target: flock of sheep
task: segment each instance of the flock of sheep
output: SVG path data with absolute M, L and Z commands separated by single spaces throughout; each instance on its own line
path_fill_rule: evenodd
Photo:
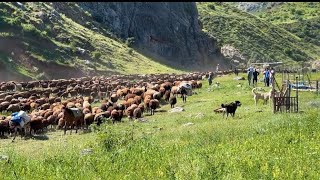
M 160 101 L 165 101 L 171 105 L 172 109 L 177 102 L 177 96 L 179 93 L 185 102 L 187 95 L 192 95 L 192 89 L 202 87 L 201 80 L 207 76 L 207 73 L 194 72 L 192 73 L 179 75 L 173 74 L 130 75 L 116 75 L 108 77 L 87 77 L 67 79 L 34 81 L 24 82 L 2 82 L 0 85 L 0 112 L 9 114 L 6 116 L 0 116 L 0 136 L 12 134 L 16 135 L 20 129 L 23 135 L 35 133 L 43 130 L 51 126 L 52 128 L 63 129 L 65 134 L 67 130 L 75 130 L 87 128 L 90 124 L 95 123 L 99 125 L 103 122 L 103 118 L 107 118 L 111 119 L 113 123 L 121 120 L 125 116 L 130 119 L 142 117 L 144 113 L 154 114 L 156 109 L 160 107 Z M 30 119 L 23 127 L 18 123 L 13 123 L 11 113 L 26 111 Z M 98 107 L 93 107 L 93 103 L 100 101 L 102 104 Z

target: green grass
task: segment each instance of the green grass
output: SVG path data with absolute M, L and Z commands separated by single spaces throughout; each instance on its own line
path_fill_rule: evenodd
M 216 38 L 221 46 L 226 45 L 231 45 L 237 49 L 239 49 L 242 54 L 246 59 L 246 62 L 268 62 L 272 61 L 295 62 L 309 61 L 317 59 L 319 56 L 319 47 L 315 46 L 314 45 L 303 41 L 296 35 L 289 32 L 284 29 L 263 20 L 252 14 L 244 12 L 225 3 L 220 4 L 216 3 L 198 3 L 197 5 L 201 22 L 203 23 L 203 29 L 207 34 Z
M 0 141 L 0 153 L 10 156 L 10 164 L 1 161 L 0 172 L 4 179 L 113 179 L 318 179 L 319 159 L 319 143 L 320 138 L 318 134 L 320 126 L 318 119 L 319 115 L 319 108 L 309 106 L 310 100 L 319 102 L 320 96 L 310 92 L 300 92 L 300 110 L 305 112 L 297 114 L 272 114 L 271 107 L 260 102 L 258 106 L 254 106 L 251 90 L 246 81 L 233 81 L 234 74 L 213 80 L 221 82 L 220 88 L 213 87 L 213 91 L 208 91 L 208 85 L 205 80 L 203 89 L 196 90 L 198 94 L 187 98 L 187 103 L 183 104 L 179 97 L 177 106 L 183 106 L 186 111 L 179 113 L 158 112 L 153 116 L 145 116 L 147 123 L 130 122 L 126 119 L 121 123 L 113 125 L 109 124 L 102 127 L 100 132 L 63 136 L 61 131 L 48 133 L 49 140 L 18 140 L 12 144 L 9 139 Z M 235 118 L 222 119 L 221 114 L 214 114 L 212 110 L 219 107 L 221 103 L 230 102 L 239 99 L 243 105 L 237 109 Z M 80 151 L 85 148 L 92 148 L 94 153 L 89 155 L 80 155 Z M 162 105 L 161 110 L 170 110 L 169 105 Z M 189 122 L 195 123 L 191 126 L 182 126 Z M 236 87 L 240 83 L 243 87 Z M 199 114 L 203 116 L 198 118 Z M 259 110 L 263 112 L 255 112 Z
M 272 23 L 277 24 L 289 23 L 306 20 L 314 18 L 319 17 L 319 13 L 320 3 L 316 2 L 291 2 L 287 3 L 284 3 L 269 10 L 259 12 L 256 15 Z

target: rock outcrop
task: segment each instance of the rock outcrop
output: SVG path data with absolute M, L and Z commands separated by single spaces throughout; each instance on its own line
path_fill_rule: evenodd
M 209 64 L 224 63 L 218 62 L 223 59 L 214 39 L 209 38 L 201 30 L 201 24 L 198 19 L 198 13 L 196 3 L 190 2 L 124 2 L 121 3 L 117 2 L 79 2 L 78 4 L 85 10 L 91 13 L 94 18 L 104 24 L 107 29 L 108 29 L 118 37 L 124 40 L 133 39 L 132 46 L 137 49 L 147 53 L 152 57 L 159 57 L 178 65 L 191 66 Z

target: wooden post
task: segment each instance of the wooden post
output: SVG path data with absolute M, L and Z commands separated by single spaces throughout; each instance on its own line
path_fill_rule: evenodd
M 284 78 L 284 67 L 282 63 L 282 79 L 281 84 L 283 84 Z
M 296 77 L 296 112 L 298 112 L 298 77 Z

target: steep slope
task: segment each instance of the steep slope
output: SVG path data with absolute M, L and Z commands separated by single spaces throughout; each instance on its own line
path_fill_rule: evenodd
M 128 46 L 129 42 L 126 43 L 117 38 L 101 26 L 99 22 L 94 21 L 90 14 L 84 10 L 75 3 L 12 3 L 0 2 L 0 58 L 1 72 L 11 76 L 7 77 L 1 76 L 0 80 L 7 80 L 16 78 L 21 80 L 33 78 L 39 79 L 50 78 L 59 78 L 76 77 L 86 75 L 104 75 L 112 73 L 125 73 L 123 74 L 136 73 L 181 72 L 144 56 Z
M 313 61 L 319 56 L 319 52 L 317 48 L 311 44 L 303 42 L 299 37 L 277 26 L 264 21 L 253 15 L 242 11 L 226 3 L 221 3 L 218 2 L 214 3 L 198 3 L 198 7 L 200 18 L 203 24 L 203 30 L 208 34 L 218 39 L 220 47 L 230 46 L 238 50 L 243 57 L 243 62 L 260 62 L 281 61 L 294 63 L 304 61 Z
M 259 12 L 257 15 L 264 20 L 277 25 L 296 35 L 301 38 L 304 42 L 308 43 L 312 43 L 313 45 L 320 46 L 320 2 L 295 2 L 293 3 L 286 3 L 266 11 Z
M 95 18 L 103 23 L 113 33 L 123 40 L 130 39 L 134 39 L 133 47 L 151 56 L 168 60 L 182 66 L 201 66 L 219 62 L 224 63 L 219 48 L 216 44 L 215 40 L 210 38 L 201 32 L 201 30 L 198 19 L 198 13 L 196 3 L 188 2 L 125 2 L 121 3 L 115 2 L 81 2 L 79 5 L 90 12 Z

